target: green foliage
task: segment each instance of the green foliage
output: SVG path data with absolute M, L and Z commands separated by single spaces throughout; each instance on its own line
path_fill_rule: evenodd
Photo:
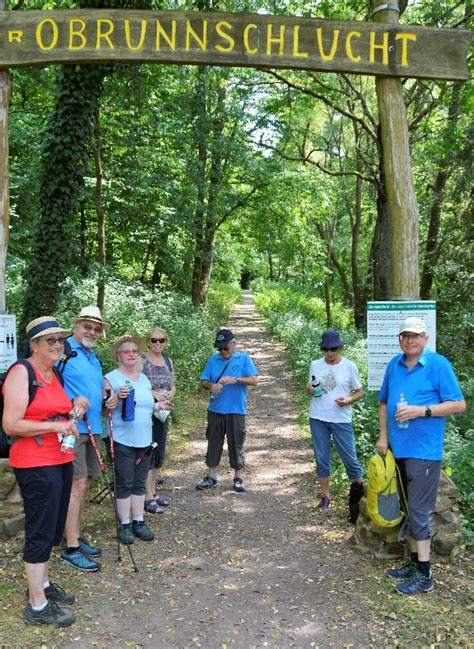
M 474 429 L 470 429 L 463 435 L 457 425 L 458 417 L 454 422 L 448 419 L 445 438 L 445 450 L 444 467 L 453 480 L 460 491 L 459 503 L 462 513 L 461 517 L 463 537 L 468 545 L 474 546 Z

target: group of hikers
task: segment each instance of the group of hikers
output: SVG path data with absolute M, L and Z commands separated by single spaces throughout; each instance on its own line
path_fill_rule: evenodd
M 28 601 L 23 614 L 25 624 L 67 626 L 75 621 L 74 613 L 61 607 L 74 604 L 74 596 L 49 579 L 48 566 L 52 548 L 65 540 L 60 556 L 61 561 L 82 572 L 99 572 L 102 549 L 92 545 L 81 535 L 81 519 L 91 481 L 102 472 L 99 450 L 103 419 L 107 424 L 114 469 L 114 502 L 116 511 L 118 542 L 129 546 L 136 540 L 153 541 L 154 535 L 143 515 L 161 513 L 170 503 L 155 491 L 158 473 L 164 462 L 170 412 L 176 392 L 172 361 L 164 351 L 170 339 L 164 329 L 155 326 L 143 337 L 126 334 L 116 339 L 109 350 L 118 367 L 104 376 L 94 347 L 108 327 L 97 306 L 86 306 L 74 320 L 72 330 L 62 327 L 53 316 L 35 318 L 26 328 L 27 348 L 23 360 L 13 365 L 3 383 L 4 410 L 3 428 L 13 441 L 9 456 L 22 494 L 25 513 L 25 546 L 23 556 L 28 583 Z M 375 447 L 383 454 L 391 447 L 401 472 L 409 507 L 410 561 L 386 571 L 388 576 L 398 581 L 396 588 L 400 594 L 414 595 L 434 589 L 430 565 L 431 520 L 437 495 L 442 456 L 445 416 L 465 410 L 464 399 L 449 361 L 426 348 L 428 337 L 424 321 L 412 316 L 401 324 L 399 334 L 401 352 L 388 364 L 379 397 L 380 436 Z M 356 504 L 363 493 L 362 470 L 356 452 L 351 408 L 364 394 L 356 365 L 342 355 L 344 344 L 339 331 L 324 331 L 318 346 L 324 356 L 310 364 L 307 391 L 311 398 L 309 418 L 321 499 L 315 510 L 322 514 L 331 506 L 330 481 L 331 440 L 335 443 L 351 484 L 349 501 Z M 211 355 L 200 376 L 202 389 L 208 390 L 206 474 L 195 488 L 200 491 L 218 487 L 217 472 L 226 439 L 235 492 L 242 493 L 247 489 L 243 478 L 247 387 L 257 386 L 259 373 L 250 355 L 237 349 L 237 342 L 231 329 L 219 329 L 215 341 L 216 354 Z

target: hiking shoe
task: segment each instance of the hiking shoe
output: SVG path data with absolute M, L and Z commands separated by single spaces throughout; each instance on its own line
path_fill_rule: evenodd
M 159 494 L 155 494 L 155 502 L 159 505 L 157 506 L 165 507 L 169 506 L 170 502 L 165 499 L 164 497 L 160 496 L 157 495 Z
M 45 597 L 51 602 L 58 604 L 73 604 L 75 600 L 75 595 L 68 593 L 58 585 L 52 582 L 50 582 L 49 586 L 44 589 Z
M 82 538 L 78 539 L 80 549 L 82 552 L 90 557 L 95 558 L 102 556 L 102 549 L 98 547 L 94 547 L 88 544 L 86 540 Z
M 415 574 L 416 570 L 416 564 L 412 561 L 407 561 L 400 565 L 387 570 L 386 575 L 390 578 L 396 580 L 403 580 L 411 578 Z
M 431 572 L 429 577 L 425 577 L 420 571 L 416 570 L 413 576 L 409 579 L 397 585 L 394 589 L 400 594 L 408 596 L 421 594 L 425 592 L 431 592 L 434 588 L 434 581 Z
M 316 508 L 316 511 L 322 512 L 328 509 L 330 505 L 330 497 L 326 496 L 323 495 L 319 503 Z
M 118 533 L 118 538 L 121 543 L 126 545 L 134 543 L 134 536 L 130 522 L 129 524 L 124 524 L 120 526 Z
M 76 618 L 75 613 L 64 611 L 58 607 L 56 603 L 49 601 L 44 609 L 40 611 L 34 611 L 29 602 L 23 611 L 23 618 L 25 623 L 31 625 L 55 625 L 58 627 L 65 627 L 69 626 L 75 622 Z
M 245 492 L 246 490 L 245 484 L 241 478 L 234 478 L 233 483 L 234 490 L 237 492 Z
M 200 490 L 204 490 L 218 486 L 217 485 L 217 481 L 216 479 L 209 476 L 205 476 L 201 482 L 200 482 L 196 485 L 196 489 Z
M 136 536 L 141 540 L 146 541 L 153 541 L 155 537 L 154 534 L 148 527 L 144 521 L 133 521 L 132 527 L 133 533 Z
M 82 572 L 96 572 L 101 570 L 101 564 L 86 556 L 80 549 L 76 549 L 70 552 L 65 548 L 61 551 L 60 557 L 61 561 L 73 567 Z

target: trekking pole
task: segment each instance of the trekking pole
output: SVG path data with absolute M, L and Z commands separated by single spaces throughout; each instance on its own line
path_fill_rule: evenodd
M 143 461 L 146 456 L 150 456 L 152 452 L 158 445 L 158 443 L 154 442 L 152 442 L 141 455 L 137 458 L 135 462 L 135 466 L 137 466 Z
M 87 415 L 84 415 L 84 420 L 95 452 L 98 460 L 99 466 L 101 472 L 113 505 L 116 519 L 117 536 L 121 524 L 117 506 L 116 498 L 112 491 L 109 480 L 106 473 L 103 461 L 102 461 L 96 441 Z M 126 543 L 132 564 L 135 573 L 139 571 L 139 570 L 134 558 L 129 542 Z
M 110 449 L 110 455 L 112 466 L 113 489 L 115 501 L 116 503 L 116 481 L 115 458 L 114 435 L 113 431 L 112 412 L 109 411 L 108 414 L 109 429 Z M 121 563 L 121 552 L 119 536 L 119 528 L 120 522 L 117 515 L 116 519 L 117 537 L 117 557 L 116 561 Z M 105 391 L 107 395 L 106 399 L 110 397 L 110 390 Z
M 101 504 L 102 502 L 108 494 L 107 493 L 107 487 L 103 487 L 98 493 L 94 495 L 94 497 L 89 500 L 90 504 L 94 503 Z

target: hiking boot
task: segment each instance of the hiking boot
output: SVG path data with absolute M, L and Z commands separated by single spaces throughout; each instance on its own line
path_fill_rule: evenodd
M 155 537 L 154 534 L 148 527 L 144 521 L 133 521 L 132 527 L 133 533 L 136 536 L 141 540 L 146 541 L 153 541 Z
M 196 485 L 196 489 L 200 490 L 204 490 L 218 486 L 217 485 L 217 481 L 216 479 L 209 476 L 205 476 L 201 482 L 200 482 Z
M 316 508 L 316 511 L 320 512 L 324 511 L 328 509 L 330 505 L 330 497 L 326 496 L 323 495 L 319 503 Z
M 434 581 L 431 572 L 429 578 L 419 571 L 417 569 L 413 576 L 409 579 L 397 585 L 394 589 L 400 594 L 409 596 L 421 594 L 425 592 L 431 592 L 434 588 Z
M 416 570 L 416 563 L 412 561 L 407 561 L 400 565 L 387 570 L 386 575 L 390 578 L 396 580 L 402 580 L 411 578 L 415 574 Z
M 95 558 L 102 556 L 102 549 L 98 547 L 94 547 L 88 544 L 86 540 L 82 538 L 78 539 L 79 546 L 82 552 L 90 557 Z
M 245 484 L 241 478 L 234 478 L 233 483 L 234 490 L 237 492 L 245 492 L 246 490 Z
M 73 604 L 75 600 L 75 595 L 68 593 L 58 585 L 52 582 L 50 582 L 49 586 L 44 589 L 45 597 L 51 602 L 58 604 Z
M 123 544 L 128 545 L 134 543 L 134 535 L 132 529 L 131 523 L 121 525 L 118 531 L 118 540 Z
M 40 611 L 34 611 L 30 603 L 28 603 L 23 612 L 23 618 L 25 623 L 31 625 L 55 625 L 58 627 L 65 627 L 69 626 L 75 622 L 76 618 L 75 613 L 64 611 L 58 607 L 56 603 L 48 601 L 48 603 L 44 609 Z
M 61 561 L 73 567 L 82 572 L 96 572 L 101 570 L 101 564 L 88 557 L 82 552 L 80 548 L 76 549 L 70 552 L 65 548 L 61 551 L 60 557 Z

